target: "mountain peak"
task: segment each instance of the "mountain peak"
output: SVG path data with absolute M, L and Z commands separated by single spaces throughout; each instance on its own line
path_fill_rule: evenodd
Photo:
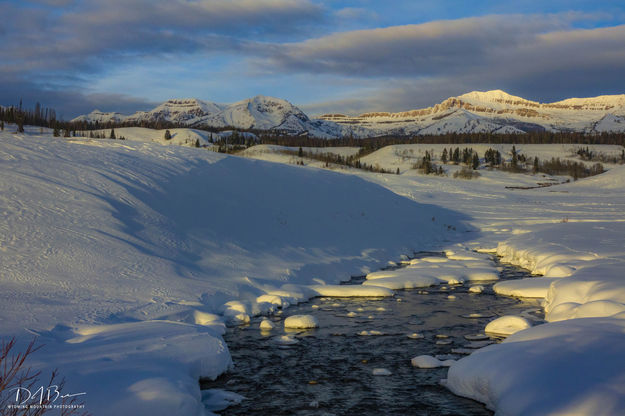
M 479 102 L 498 103 L 512 104 L 517 103 L 533 103 L 532 101 L 524 99 L 524 98 L 512 95 L 500 89 L 485 91 L 474 91 L 458 96 L 457 98 L 463 101 L 473 103 Z

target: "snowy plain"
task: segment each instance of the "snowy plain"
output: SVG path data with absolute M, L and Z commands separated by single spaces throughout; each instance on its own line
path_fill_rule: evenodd
M 25 344 L 35 333 L 45 347 L 34 356 L 33 366 L 47 370 L 58 367 L 72 392 L 85 392 L 86 409 L 94 414 L 208 414 L 214 403 L 199 391 L 198 378 L 214 378 L 232 365 L 222 334 L 226 325 L 249 321 L 251 315 L 265 314 L 315 296 L 337 296 L 341 291 L 333 285 L 356 274 L 368 274 L 367 284 L 350 295 L 387 295 L 396 288 L 470 282 L 474 271 L 496 278 L 497 270 L 480 251 L 500 254 L 505 260 L 546 276 L 494 285 L 501 295 L 544 297 L 547 323 L 517 332 L 502 343 L 489 346 L 451 365 L 446 385 L 456 394 L 479 400 L 499 414 L 625 414 L 623 352 L 625 348 L 625 214 L 625 167 L 612 165 L 607 173 L 567 184 L 531 190 L 505 189 L 511 185 L 532 185 L 546 178 L 483 170 L 479 179 L 468 180 L 418 175 L 397 152 L 383 149 L 368 156 L 383 167 L 407 165 L 400 175 L 381 175 L 337 167 L 337 172 L 319 169 L 322 163 L 306 159 L 305 166 L 287 166 L 293 157 L 275 152 L 246 150 L 244 159 L 185 147 L 131 140 L 63 139 L 31 127 L 21 136 L 10 125 L 0 135 L 0 208 L 3 214 L 0 237 L 1 282 L 0 335 L 17 336 Z M 421 259 L 400 270 L 414 269 L 410 276 L 383 276 L 377 269 L 421 249 L 446 251 L 445 261 Z M 556 148 L 535 149 L 541 156 L 559 152 Z M 388 280 L 384 287 L 373 284 L 376 280 Z M 275 164 L 248 158 L 271 159 Z

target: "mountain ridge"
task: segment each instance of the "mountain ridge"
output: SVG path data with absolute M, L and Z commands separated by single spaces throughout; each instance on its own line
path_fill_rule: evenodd
M 509 94 L 501 90 L 473 91 L 446 99 L 429 107 L 399 112 L 370 112 L 352 116 L 336 113 L 322 115 L 315 119 L 310 118 L 300 109 L 284 99 L 259 95 L 230 104 L 220 104 L 195 98 L 167 100 L 150 111 L 141 111 L 127 116 L 114 112 L 107 113 L 95 110 L 91 113 L 77 117 L 71 121 L 130 123 L 140 124 L 144 123 L 167 122 L 194 128 L 232 128 L 244 130 L 255 130 L 292 135 L 306 135 L 323 138 L 347 137 L 371 137 L 387 135 L 413 135 L 461 133 L 523 133 L 531 131 L 573 131 L 586 133 L 625 132 L 625 94 L 580 98 L 571 98 L 550 103 L 542 103 Z

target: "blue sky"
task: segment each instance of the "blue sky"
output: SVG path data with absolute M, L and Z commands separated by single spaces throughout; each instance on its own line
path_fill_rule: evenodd
M 473 90 L 499 89 L 534 100 L 553 101 L 569 97 L 625 93 L 625 6 L 622 1 L 549 0 L 488 1 L 434 0 L 420 1 L 210 0 L 22 0 L 0 2 L 0 81 L 0 104 L 12 105 L 22 98 L 27 106 L 37 101 L 54 108 L 67 119 L 95 109 L 128 113 L 148 109 L 165 99 L 194 97 L 226 104 L 260 94 L 285 98 L 312 115 L 328 112 L 400 111 L 432 105 L 446 98 Z

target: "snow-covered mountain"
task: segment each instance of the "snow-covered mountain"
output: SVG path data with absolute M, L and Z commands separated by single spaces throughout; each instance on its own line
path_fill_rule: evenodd
M 194 99 L 172 99 L 165 102 L 150 111 L 137 113 L 127 116 L 116 113 L 104 113 L 97 111 L 76 118 L 71 121 L 87 121 L 103 123 L 110 122 L 148 123 L 163 122 L 169 122 L 195 128 L 225 128 L 230 127 L 243 130 L 260 130 L 277 132 L 292 135 L 302 135 L 307 134 L 311 136 L 325 138 L 339 137 L 352 134 L 362 137 L 370 135 L 366 129 L 355 127 L 349 127 L 325 120 L 311 120 L 306 114 L 286 100 L 263 96 L 258 96 L 227 105 Z
M 519 133 L 538 130 L 556 131 L 577 131 L 582 132 L 625 131 L 625 95 L 602 96 L 590 98 L 574 98 L 552 103 L 541 103 L 514 96 L 500 90 L 494 90 L 485 92 L 475 91 L 455 97 L 451 97 L 431 107 L 395 113 L 385 112 L 364 113 L 358 116 L 350 116 L 339 114 L 327 114 L 319 118 L 345 125 L 362 127 L 380 134 L 421 134 L 476 133 L 486 132 L 499 133 Z
M 532 131 L 575 131 L 593 133 L 616 131 L 625 133 L 625 95 L 602 96 L 590 98 L 572 98 L 552 103 L 541 103 L 508 94 L 500 89 L 486 92 L 476 91 L 447 99 L 431 107 L 395 113 L 387 112 L 375 112 L 352 116 L 340 114 L 327 114 L 312 120 L 301 110 L 286 100 L 264 96 L 258 96 L 227 105 L 194 99 L 174 99 L 166 101 L 152 110 L 127 116 L 117 113 L 105 113 L 97 111 L 76 118 L 72 121 L 150 123 L 159 122 L 169 122 L 193 128 L 235 128 L 241 130 L 254 130 L 269 131 L 292 135 L 306 135 L 323 138 L 352 136 L 357 137 L 372 137 L 384 135 L 414 135 L 460 133 L 522 133 Z
M 129 117 L 120 113 L 114 112 L 103 112 L 97 109 L 88 114 L 79 116 L 73 119 L 72 122 L 80 122 L 85 121 L 94 123 L 96 122 L 101 123 L 116 122 L 121 122 L 127 119 Z
M 125 121 L 132 122 L 156 122 L 160 121 L 186 125 L 192 125 L 203 117 L 218 113 L 223 110 L 224 106 L 212 102 L 195 99 L 170 99 L 148 112 L 138 112 L 125 118 Z

